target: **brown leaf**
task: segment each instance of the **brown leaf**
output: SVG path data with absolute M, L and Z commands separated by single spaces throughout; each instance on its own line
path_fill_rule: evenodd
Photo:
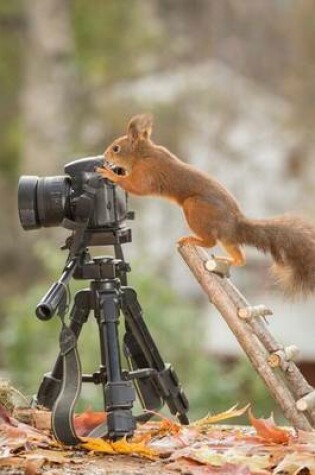
M 13 467 L 17 469 L 23 467 L 25 463 L 25 459 L 24 461 L 21 457 L 15 456 L 11 456 L 11 457 L 3 459 L 0 459 L 0 467 L 9 467 L 12 471 L 13 474 Z M 2 473 L 1 470 L 1 468 L 0 469 L 0 473 Z
M 290 475 L 297 475 L 303 472 L 309 473 L 313 475 L 315 474 L 315 457 L 314 453 L 310 454 L 292 453 L 288 454 L 276 468 L 273 473 L 276 474 L 284 473 Z
M 208 447 L 206 442 L 196 448 L 192 447 L 188 447 L 174 454 L 176 458 L 180 456 L 184 457 L 184 458 L 196 461 L 200 463 L 210 465 L 216 467 L 221 467 L 227 464 L 249 467 L 251 471 L 257 472 L 266 469 L 270 466 L 270 459 L 269 455 L 253 454 L 245 455 L 236 448 L 238 447 L 233 447 L 223 451 L 215 447 Z
M 28 460 L 35 462 L 40 460 L 49 462 L 61 465 L 72 461 L 71 456 L 74 453 L 69 450 L 53 450 L 43 449 L 37 448 L 36 450 L 25 453 L 21 455 Z
M 24 447 L 27 441 L 27 437 L 24 431 L 12 426 L 5 423 L 0 424 L 1 444 L 1 451 L 6 455 L 8 450 L 10 454 Z
M 248 412 L 250 422 L 256 430 L 258 435 L 267 441 L 279 444 L 287 444 L 290 440 L 291 437 L 289 432 L 287 430 L 277 427 L 275 424 L 272 416 L 268 419 L 256 419 L 252 413 L 250 409 Z
M 88 409 L 83 413 L 76 416 L 74 420 L 74 425 L 76 432 L 78 436 L 86 436 L 96 427 L 105 421 L 106 421 L 107 416 L 105 412 L 94 412 Z
M 313 432 L 299 430 L 297 436 L 297 442 L 301 443 L 308 444 L 312 445 L 314 448 L 314 453 L 315 451 L 315 431 L 311 431 Z
M 45 461 L 45 459 L 43 458 L 37 458 L 33 460 L 26 460 L 25 467 L 25 475 L 37 475 L 42 472 L 40 472 L 41 467 L 44 465 Z
M 0 419 L 7 424 L 12 425 L 10 414 L 8 412 L 1 404 L 0 407 Z
M 167 469 L 176 471 L 184 474 L 195 475 L 270 475 L 270 471 L 262 470 L 258 470 L 258 471 L 250 469 L 248 466 L 243 465 L 226 463 L 221 466 L 216 466 L 204 465 L 192 460 L 180 459 L 166 465 Z

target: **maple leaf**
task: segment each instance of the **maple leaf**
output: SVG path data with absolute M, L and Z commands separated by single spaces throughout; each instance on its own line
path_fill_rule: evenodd
M 258 436 L 270 442 L 281 444 L 287 444 L 290 440 L 291 437 L 288 431 L 279 427 L 277 427 L 273 419 L 272 414 L 269 419 L 256 419 L 253 415 L 250 408 L 248 412 L 250 422 L 257 432 Z
M 115 452 L 113 448 L 111 443 L 102 439 L 98 438 L 81 437 L 81 442 L 80 446 L 85 449 L 89 451 L 104 453 L 109 454 L 114 454 Z
M 127 441 L 124 437 L 124 439 L 119 440 L 112 443 L 112 447 L 113 447 L 116 453 L 128 455 L 135 455 L 145 457 L 151 459 L 156 459 L 158 455 L 157 451 L 150 448 L 143 442 L 138 442 L 136 443 Z
M 159 413 L 152 411 L 148 411 L 161 419 L 161 422 L 155 423 L 151 430 L 149 432 L 151 438 L 154 437 L 161 437 L 167 435 L 178 435 L 182 430 L 183 426 L 179 423 L 178 422 Z M 147 434 L 148 436 L 148 431 Z
M 95 452 L 110 454 L 117 454 L 134 455 L 144 457 L 151 459 L 155 459 L 158 455 L 156 451 L 146 446 L 145 442 L 140 442 L 136 443 L 127 441 L 125 438 L 114 442 L 108 441 L 101 439 L 92 438 L 86 437 L 82 437 L 81 440 L 82 440 L 81 447 L 87 450 Z
M 248 404 L 242 408 L 238 409 L 238 405 L 235 405 L 229 409 L 223 412 L 213 415 L 209 415 L 191 424 L 192 426 L 197 427 L 203 429 L 203 428 L 207 428 L 208 425 L 213 424 L 229 419 L 242 416 L 249 409 L 250 405 Z

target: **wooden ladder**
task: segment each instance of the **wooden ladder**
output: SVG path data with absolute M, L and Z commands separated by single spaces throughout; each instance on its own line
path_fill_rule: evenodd
M 280 406 L 286 419 L 297 429 L 308 431 L 315 429 L 315 389 L 307 382 L 294 361 L 298 353 L 297 346 L 283 347 L 271 334 L 265 322 L 266 316 L 272 315 L 272 311 L 263 305 L 252 306 L 231 281 L 229 274 L 230 265 L 227 261 L 210 257 L 204 249 L 187 245 L 178 248 L 179 252 L 212 303 L 220 313 L 237 339 L 253 366 L 265 383 L 270 393 Z

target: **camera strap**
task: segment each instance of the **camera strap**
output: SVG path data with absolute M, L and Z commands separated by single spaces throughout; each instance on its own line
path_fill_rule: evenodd
M 59 337 L 60 356 L 62 360 L 62 382 L 60 390 L 52 408 L 52 430 L 56 439 L 61 443 L 67 445 L 75 445 L 80 441 L 76 435 L 73 423 L 73 417 L 75 405 L 80 394 L 82 381 L 81 370 L 81 365 L 79 355 L 77 349 L 77 339 L 72 329 L 67 326 L 65 322 L 65 315 L 67 312 L 70 296 L 67 299 L 67 287 L 65 284 L 63 297 L 58 306 L 58 315 L 61 321 L 61 329 Z
M 59 340 L 60 346 L 60 354 L 62 358 L 63 370 L 62 384 L 60 391 L 52 409 L 52 428 L 55 438 L 61 443 L 67 445 L 75 445 L 80 441 L 75 432 L 73 421 L 74 408 L 81 391 L 82 377 L 82 373 L 80 360 L 77 348 L 77 340 L 75 335 L 71 329 L 65 325 L 64 320 L 62 315 L 60 315 L 62 324 Z

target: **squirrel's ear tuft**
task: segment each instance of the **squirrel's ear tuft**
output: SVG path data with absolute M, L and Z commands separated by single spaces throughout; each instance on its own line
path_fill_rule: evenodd
M 152 115 L 148 114 L 140 114 L 142 115 L 137 115 L 132 118 L 129 123 L 127 129 L 127 134 L 129 138 L 132 142 L 143 139 L 146 140 L 150 138 L 152 131 L 153 123 L 153 119 Z

